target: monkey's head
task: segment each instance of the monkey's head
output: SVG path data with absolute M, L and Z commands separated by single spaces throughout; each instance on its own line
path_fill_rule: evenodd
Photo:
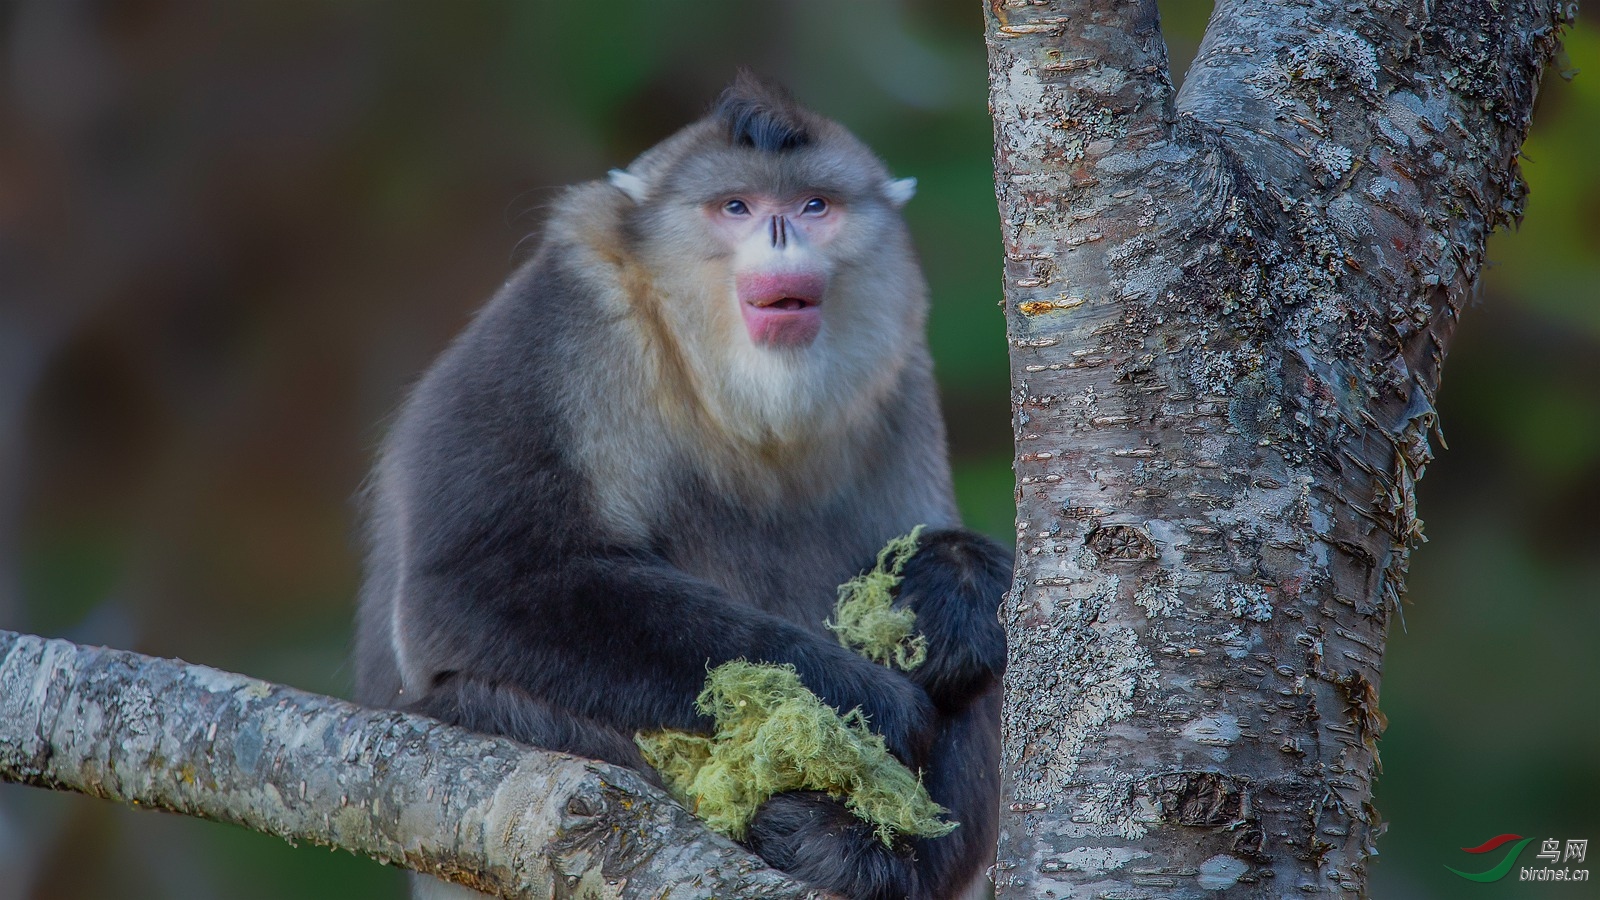
M 870 149 L 842 126 L 802 107 L 782 88 L 742 71 L 708 116 L 684 128 L 610 176 L 610 184 L 627 196 L 622 227 L 631 251 L 648 272 L 662 316 L 695 363 L 719 359 L 731 416 L 753 415 L 771 430 L 787 431 L 783 424 L 807 428 L 807 407 L 846 409 L 846 395 L 885 387 L 923 337 L 927 291 L 899 211 L 916 189 L 914 179 L 894 179 Z

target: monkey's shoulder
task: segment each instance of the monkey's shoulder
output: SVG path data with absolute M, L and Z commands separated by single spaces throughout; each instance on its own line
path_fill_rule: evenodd
M 578 272 L 598 274 L 602 278 L 612 276 L 622 268 L 637 266 L 634 247 L 637 242 L 631 231 L 629 213 L 635 209 L 634 202 L 609 182 L 596 180 L 570 186 L 563 191 L 553 206 L 540 253 L 546 265 Z

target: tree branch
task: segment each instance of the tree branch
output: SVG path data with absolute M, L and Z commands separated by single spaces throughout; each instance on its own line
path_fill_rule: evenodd
M 630 771 L 464 731 L 416 715 L 375 710 L 202 666 L 0 631 L 0 779 L 105 798 L 235 824 L 284 838 L 336 847 L 458 882 L 509 900 L 556 896 L 587 888 L 607 897 L 710 897 L 816 898 L 822 896 L 765 867 L 761 860 L 705 828 L 669 798 Z

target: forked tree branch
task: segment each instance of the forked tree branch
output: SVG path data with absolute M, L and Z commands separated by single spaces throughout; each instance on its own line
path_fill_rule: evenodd
M 1519 215 L 1523 189 L 1516 162 L 1541 74 L 1574 7 L 1545 0 L 1220 0 L 1182 94 L 1173 99 L 1152 0 L 987 0 L 986 12 L 1012 370 L 1019 510 L 1017 580 L 1003 610 L 1009 638 L 999 896 L 1346 896 L 1363 893 L 1380 819 L 1370 800 L 1383 718 L 1376 705 L 1386 628 L 1402 597 L 1408 552 L 1421 533 L 1412 490 L 1428 461 L 1442 356 L 1481 267 L 1488 232 Z
M 464 731 L 422 717 L 372 709 L 202 666 L 0 631 L 0 779 L 227 822 L 290 840 L 331 846 L 459 882 L 510 900 L 559 896 L 820 898 L 826 896 L 796 884 L 735 844 L 709 831 L 663 793 L 626 770 Z

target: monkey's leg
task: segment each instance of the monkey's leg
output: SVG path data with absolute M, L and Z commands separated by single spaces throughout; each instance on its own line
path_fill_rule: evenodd
M 997 836 L 1000 790 L 1000 728 L 1001 686 L 995 682 L 959 713 L 948 718 L 938 734 L 922 773 L 924 784 L 935 801 L 949 810 L 949 817 L 961 825 L 947 836 L 914 840 L 912 847 L 921 891 L 912 895 L 920 900 L 946 900 L 984 896 L 987 889 L 987 869 L 993 863 Z
M 968 530 L 946 530 L 924 535 L 920 548 L 904 570 L 898 601 L 917 611 L 917 627 L 928 639 L 928 659 L 909 676 L 924 687 L 942 712 L 939 730 L 921 769 L 925 788 L 960 826 L 946 837 L 914 840 L 912 850 L 918 872 L 919 900 L 943 900 L 986 896 L 986 871 L 993 859 L 997 834 L 999 794 L 1001 677 L 1006 661 L 1005 639 L 996 611 L 1012 577 L 1012 555 L 992 540 Z
M 744 843 L 769 864 L 807 883 L 853 900 L 904 900 L 917 895 L 917 868 L 903 846 L 893 850 L 879 841 L 870 825 L 855 816 L 842 803 L 821 792 L 793 792 L 774 796 L 755 813 Z

